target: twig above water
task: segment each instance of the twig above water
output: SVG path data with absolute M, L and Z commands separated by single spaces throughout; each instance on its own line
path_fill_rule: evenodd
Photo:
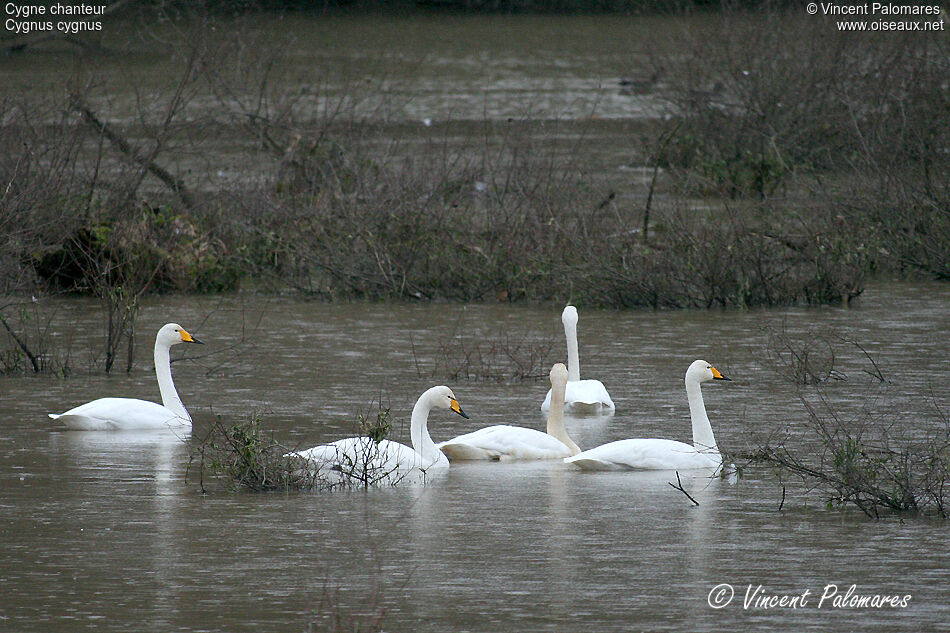
M 667 482 L 671 487 L 683 493 L 695 506 L 700 506 L 699 502 L 694 499 L 684 488 L 681 482 L 680 473 L 676 471 L 677 484 L 675 485 L 671 482 Z

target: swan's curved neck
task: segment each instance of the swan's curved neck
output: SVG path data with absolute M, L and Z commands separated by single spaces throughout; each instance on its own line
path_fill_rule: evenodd
M 173 381 L 171 372 L 169 346 L 156 341 L 154 352 L 155 369 L 163 405 L 180 417 L 190 421 L 191 419 L 178 394 Z
M 576 326 L 575 322 L 568 320 L 563 321 L 567 344 L 568 362 L 568 381 L 580 381 L 580 376 L 579 363 L 578 344 Z
M 581 452 L 579 448 L 569 435 L 564 424 L 565 390 L 565 385 L 561 385 L 560 388 L 552 388 L 551 404 L 547 420 L 547 433 L 560 441 L 564 444 L 571 450 L 571 454 L 575 455 Z
M 700 382 L 686 381 L 686 388 L 690 411 L 694 446 L 698 451 L 718 454 L 718 449 L 711 426 L 710 422 L 707 416 L 702 395 Z
M 437 462 L 442 454 L 433 441 L 427 429 L 427 419 L 433 404 L 427 393 L 417 400 L 412 411 L 410 425 L 410 436 L 413 449 L 422 456 L 426 463 Z

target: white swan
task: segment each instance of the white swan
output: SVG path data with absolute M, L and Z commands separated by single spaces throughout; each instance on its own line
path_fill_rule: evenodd
M 436 446 L 429 434 L 427 424 L 429 412 L 434 408 L 449 409 L 467 419 L 451 389 L 445 386 L 436 386 L 425 391 L 418 399 L 412 411 L 410 425 L 411 447 L 385 439 L 377 443 L 370 437 L 357 437 L 347 438 L 301 451 L 287 453 L 287 457 L 296 456 L 307 459 L 310 467 L 342 481 L 364 483 L 372 485 L 395 484 L 409 475 L 447 468 L 449 463 L 446 457 Z
M 532 460 L 561 458 L 577 454 L 581 451 L 569 436 L 565 427 L 563 417 L 568 370 L 562 363 L 556 363 L 550 373 L 553 396 L 548 416 L 546 433 L 534 429 L 508 425 L 497 425 L 483 428 L 436 445 L 452 460 Z
M 563 310 L 562 317 L 567 345 L 569 374 L 565 398 L 566 410 L 573 413 L 614 412 L 616 408 L 605 387 L 600 381 L 591 379 L 580 380 L 578 344 L 576 327 L 578 319 L 577 309 L 573 306 L 568 304 Z M 551 391 L 549 390 L 545 399 L 541 406 L 541 411 L 546 412 L 550 409 L 551 401 Z
M 61 414 L 47 414 L 52 418 L 61 422 L 71 429 L 84 430 L 109 430 L 190 429 L 192 421 L 175 388 L 171 373 L 169 352 L 170 346 L 182 343 L 202 344 L 179 325 L 173 322 L 161 327 L 156 336 L 154 351 L 155 369 L 163 405 L 133 398 L 101 398 L 76 407 Z
M 702 468 L 720 468 L 722 461 L 705 408 L 701 391 L 701 383 L 710 380 L 730 380 L 705 361 L 695 360 L 686 371 L 685 382 L 692 424 L 693 444 L 663 439 L 628 439 L 611 442 L 567 458 L 563 461 L 587 470 L 680 470 Z

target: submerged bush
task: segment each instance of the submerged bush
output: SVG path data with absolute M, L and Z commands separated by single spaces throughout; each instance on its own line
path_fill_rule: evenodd
M 352 488 L 367 488 L 378 485 L 396 486 L 407 476 L 379 465 L 380 443 L 387 438 L 392 429 L 392 419 L 389 409 L 378 407 L 375 411 L 363 412 L 358 415 L 356 434 L 362 441 L 362 450 L 356 460 L 339 451 L 337 462 L 326 469 L 296 454 L 297 449 L 286 446 L 279 442 L 272 433 L 264 431 L 262 414 L 256 414 L 246 421 L 228 423 L 218 416 L 197 444 L 190 459 L 190 465 L 195 465 L 201 491 L 206 492 L 206 478 L 221 481 L 230 489 L 242 489 L 258 492 L 282 491 L 286 492 L 317 491 Z
M 82 227 L 57 247 L 32 255 L 32 264 L 38 276 L 53 288 L 73 292 L 93 292 L 102 287 L 148 288 L 153 292 L 182 291 L 201 292 L 233 289 L 237 282 L 237 272 L 224 254 L 223 244 L 207 238 L 188 215 L 165 208 L 157 208 Z
M 727 459 L 753 466 L 766 466 L 783 481 L 799 480 L 808 492 L 818 492 L 830 507 L 852 505 L 874 519 L 885 513 L 933 513 L 945 519 L 950 511 L 950 420 L 933 394 L 919 394 L 921 408 L 912 413 L 889 406 L 887 395 L 892 386 L 885 372 L 858 342 L 837 332 L 820 335 L 810 332 L 798 338 L 774 329 L 770 331 L 770 353 L 776 372 L 790 382 L 802 405 L 801 416 L 766 428 L 749 452 L 730 455 Z M 872 395 L 858 406 L 835 394 L 850 385 L 850 389 L 865 388 L 868 380 Z M 849 365 L 861 370 L 848 372 L 841 359 L 859 352 Z M 834 379 L 835 392 L 828 385 L 827 380 Z
M 760 220 L 760 210 L 754 209 L 698 212 L 684 209 L 659 216 L 652 241 L 647 246 L 633 239 L 606 247 L 602 254 L 591 248 L 585 256 L 597 266 L 580 267 L 573 274 L 579 281 L 580 294 L 585 301 L 604 305 L 664 308 L 693 308 L 770 306 L 796 304 L 846 303 L 863 292 L 866 266 L 860 232 L 845 233 L 837 223 L 821 224 L 815 221 L 800 224 Z
M 34 299 L 20 302 L 14 301 L 0 305 L 0 371 L 0 375 L 11 373 L 46 373 L 64 376 L 71 372 L 70 357 L 70 350 L 68 346 L 55 348 L 52 343 L 51 324 L 54 317 L 42 310 L 38 301 Z
M 724 10 L 687 26 L 675 49 L 654 53 L 656 92 L 672 104 L 668 117 L 637 124 L 638 134 L 661 138 L 652 152 L 631 146 L 634 163 L 646 154 L 653 174 L 645 208 L 640 208 L 640 183 L 618 193 L 614 175 L 587 168 L 599 146 L 582 145 L 592 120 L 549 121 L 527 114 L 504 120 L 446 121 L 435 127 L 407 124 L 391 77 L 352 77 L 331 68 L 304 68 L 285 59 L 286 47 L 239 21 L 209 38 L 189 38 L 187 28 L 168 67 L 180 73 L 151 100 L 125 112 L 94 82 L 77 81 L 71 98 L 39 100 L 26 92 L 0 101 L 0 144 L 19 149 L 0 157 L 0 224 L 21 227 L 0 249 L 0 282 L 7 291 L 72 290 L 106 297 L 118 287 L 135 299 L 143 292 L 231 290 L 247 279 L 257 287 L 294 288 L 321 298 L 476 301 L 566 301 L 618 307 L 729 307 L 846 302 L 861 293 L 867 273 L 916 271 L 948 278 L 948 169 L 946 43 L 923 37 L 848 38 L 824 23 L 765 6 L 754 12 Z
M 196 446 L 190 460 L 189 472 L 195 463 L 201 492 L 206 492 L 206 477 L 223 481 L 229 488 L 246 489 L 257 492 L 280 491 L 304 491 L 330 489 L 333 484 L 315 472 L 300 468 L 299 459 L 284 456 L 290 449 L 282 445 L 262 428 L 262 415 L 256 414 L 247 421 L 229 424 L 217 417 L 208 431 Z

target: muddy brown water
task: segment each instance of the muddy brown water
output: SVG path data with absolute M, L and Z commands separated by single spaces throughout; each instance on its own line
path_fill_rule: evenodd
M 55 355 L 69 349 L 70 377 L 0 376 L 0 632 L 302 631 L 319 616 L 370 617 L 385 609 L 385 631 L 502 631 L 939 630 L 950 621 L 945 522 L 918 518 L 872 522 L 853 510 L 827 510 L 821 497 L 791 485 L 781 512 L 781 486 L 766 472 L 751 470 L 738 482 L 684 478 L 699 507 L 670 487 L 671 473 L 580 473 L 559 464 L 458 464 L 427 486 L 316 494 L 201 493 L 188 464 L 197 440 L 160 434 L 76 433 L 57 428 L 45 415 L 105 395 L 158 398 L 150 361 L 151 336 L 165 321 L 176 320 L 206 342 L 173 366 L 176 384 L 200 435 L 216 416 L 240 420 L 260 411 L 266 427 L 290 446 L 307 446 L 352 434 L 356 412 L 380 400 L 405 422 L 416 396 L 434 383 L 449 383 L 472 420 L 436 412 L 429 427 L 436 441 L 496 422 L 539 427 L 545 382 L 452 381 L 431 374 L 443 343 L 458 334 L 471 344 L 509 333 L 513 339 L 555 340 L 551 360 L 563 360 L 558 306 L 323 304 L 278 297 L 241 296 L 148 298 L 140 311 L 138 360 L 131 375 L 101 373 L 103 322 L 96 302 L 40 298 L 44 315 L 53 314 L 49 341 Z M 700 24 L 612 17 L 331 19 L 298 16 L 256 25 L 227 24 L 249 42 L 279 39 L 298 66 L 345 69 L 345 82 L 316 85 L 305 99 L 317 108 L 352 89 L 351 78 L 365 76 L 374 94 L 355 104 L 408 131 L 445 127 L 446 138 L 466 140 L 484 121 L 538 120 L 541 137 L 584 138 L 585 165 L 627 185 L 619 190 L 643 196 L 643 174 L 631 171 L 630 149 L 638 140 L 622 123 L 661 116 L 665 104 L 654 94 L 620 94 L 619 78 L 648 76 L 654 50 L 668 54 L 677 33 Z M 583 448 L 626 437 L 690 438 L 683 374 L 690 361 L 704 357 L 734 380 L 705 386 L 704 395 L 718 441 L 726 449 L 741 449 L 764 428 L 800 425 L 804 415 L 800 402 L 770 368 L 764 326 L 785 327 L 791 334 L 836 329 L 854 337 L 878 360 L 892 382 L 883 392 L 865 373 L 861 354 L 842 355 L 837 364 L 849 379 L 826 385 L 847 416 L 859 416 L 865 404 L 894 413 L 910 434 L 920 435 L 934 399 L 946 410 L 950 372 L 950 286 L 873 283 L 852 308 L 797 308 L 735 312 L 580 311 L 581 375 L 603 380 L 618 408 L 614 417 L 568 419 L 570 433 Z M 88 60 L 110 122 L 133 116 L 131 86 L 149 95 L 176 76 L 166 49 Z M 60 90 L 74 69 L 71 54 L 55 51 L 0 58 L 4 86 Z M 820 596 L 830 584 L 862 596 L 911 596 L 904 607 L 841 608 Z M 246 180 L 240 151 L 229 157 L 217 145 L 208 167 L 224 183 Z M 801 597 L 807 590 L 806 605 L 768 608 L 770 597 Z M 745 597 L 761 585 L 763 601 L 746 603 Z M 394 438 L 406 442 L 409 429 L 397 424 Z M 709 603 L 731 595 L 732 602 L 716 610 Z M 110 34 L 135 39 L 132 29 Z
M 440 343 L 458 335 L 486 341 L 505 333 L 538 341 L 554 337 L 553 359 L 563 358 L 557 307 L 325 304 L 270 297 L 233 296 L 212 298 L 170 297 L 148 300 L 139 317 L 140 359 L 131 375 L 104 376 L 94 365 L 103 330 L 94 302 L 66 299 L 50 305 L 53 339 L 70 347 L 74 374 L 65 379 L 19 375 L 0 377 L 0 630 L 13 631 L 296 631 L 318 614 L 385 611 L 386 631 L 734 630 L 936 630 L 949 620 L 945 522 L 923 519 L 870 521 L 852 510 L 827 510 L 821 497 L 791 486 L 783 511 L 777 511 L 782 489 L 768 473 L 751 470 L 738 483 L 685 478 L 698 507 L 668 485 L 672 473 L 582 473 L 558 464 L 458 464 L 426 486 L 317 494 L 201 493 L 187 463 L 197 440 L 167 435 L 67 432 L 44 416 L 103 394 L 158 398 L 145 335 L 173 317 L 207 342 L 172 367 L 180 394 L 196 420 L 196 436 L 218 415 L 238 419 L 262 410 L 266 426 L 289 445 L 309 445 L 351 434 L 356 412 L 380 398 L 405 422 L 417 393 L 440 380 L 424 374 L 434 366 Z M 883 395 L 866 377 L 858 354 L 838 358 L 848 380 L 828 385 L 851 416 L 869 399 L 900 409 L 911 427 L 932 394 L 947 410 L 950 287 L 937 284 L 873 284 L 854 307 L 723 312 L 631 312 L 580 310 L 581 374 L 604 380 L 618 408 L 613 418 L 569 418 L 569 427 L 582 448 L 633 435 L 690 439 L 682 373 L 693 358 L 706 358 L 735 380 L 704 387 L 707 408 L 721 446 L 738 449 L 763 426 L 802 421 L 802 407 L 767 365 L 763 325 L 784 326 L 791 333 L 834 328 L 858 338 L 893 380 Z M 434 412 L 429 429 L 437 440 L 495 422 L 540 426 L 544 381 L 503 384 L 469 381 L 450 383 L 472 420 Z M 912 595 L 905 608 L 839 608 L 818 599 L 829 583 L 860 595 Z M 742 605 L 749 585 L 772 595 L 810 595 L 798 609 Z M 726 582 L 736 595 L 725 609 L 709 607 L 711 590 Z M 393 430 L 397 439 L 408 441 L 405 423 Z

